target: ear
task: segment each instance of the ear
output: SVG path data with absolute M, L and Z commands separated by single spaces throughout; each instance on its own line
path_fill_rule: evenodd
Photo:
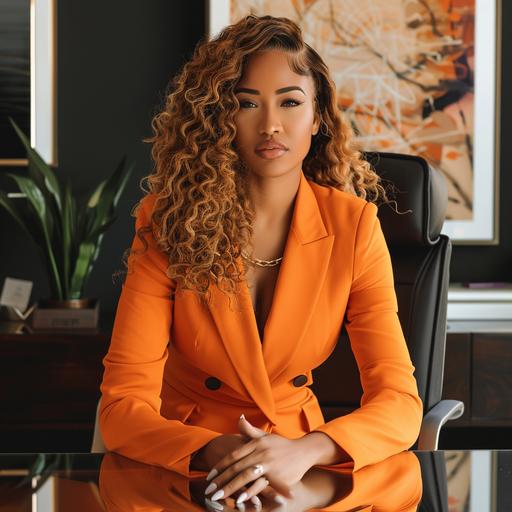
M 312 135 L 316 135 L 318 133 L 321 121 L 321 119 L 319 114 L 316 110 L 315 112 L 314 121 L 313 120 L 312 129 Z

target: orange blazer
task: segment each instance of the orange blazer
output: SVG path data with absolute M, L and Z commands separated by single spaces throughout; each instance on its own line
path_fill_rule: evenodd
M 423 495 L 423 486 L 420 461 L 412 451 L 404 451 L 374 465 L 368 465 L 355 473 L 350 470 L 326 466 L 321 469 L 310 469 L 301 480 L 302 484 L 290 509 L 298 510 L 297 503 L 304 507 L 304 499 L 311 503 L 312 495 L 316 497 L 316 508 L 306 508 L 310 511 L 339 512 L 356 512 L 387 511 L 416 512 Z M 157 512 L 178 510 L 183 512 L 206 511 L 204 490 L 208 482 L 203 479 L 188 478 L 176 472 L 139 463 L 113 453 L 107 453 L 102 460 L 99 475 L 99 493 L 107 512 L 122 511 L 132 511 Z M 228 501 L 226 509 L 233 510 Z M 270 510 L 264 506 L 262 510 Z
M 377 462 L 410 447 L 418 437 L 423 415 L 414 370 L 399 321 L 390 257 L 374 204 L 353 195 L 308 181 L 302 172 L 290 228 L 262 342 L 259 336 L 247 282 L 239 284 L 239 308 L 212 284 L 212 305 L 204 306 L 193 291 L 180 289 L 166 274 L 167 258 L 147 233 L 148 251 L 130 257 L 130 265 L 118 303 L 109 350 L 105 358 L 99 423 L 106 449 L 145 463 L 172 468 L 189 477 L 196 472 L 189 467 L 191 454 L 222 433 L 238 433 L 238 418 L 242 412 L 254 426 L 294 439 L 313 431 L 322 431 L 350 455 L 353 461 L 340 463 L 355 470 Z M 359 370 L 363 393 L 360 409 L 326 423 L 317 399 L 308 385 L 312 383 L 312 371 L 328 358 L 335 347 L 345 314 L 346 327 Z M 155 199 L 152 193 L 144 197 L 137 212 L 135 229 L 148 224 Z M 142 250 L 144 244 L 135 236 L 131 247 Z

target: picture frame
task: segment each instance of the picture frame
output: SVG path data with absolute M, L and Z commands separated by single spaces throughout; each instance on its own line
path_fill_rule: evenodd
M 447 492 L 450 505 L 450 511 L 459 512 L 466 510 L 483 510 L 491 512 L 497 512 L 499 453 L 494 450 L 444 450 L 447 479 Z
M 406 4 L 379 0 L 361 0 L 357 5 L 358 12 L 348 17 L 346 9 L 356 4 L 339 0 L 333 3 L 326 0 L 300 3 L 287 0 L 272 2 L 265 0 L 208 0 L 205 31 L 210 39 L 227 25 L 237 21 L 247 14 L 285 16 L 297 22 L 301 27 L 305 41 L 318 51 L 326 62 L 338 87 L 340 108 L 359 129 L 358 137 L 364 150 L 416 154 L 424 157 L 445 176 L 449 198 L 447 216 L 441 232 L 449 236 L 454 245 L 499 245 L 499 169 L 501 50 L 501 0 L 467 0 L 465 10 L 451 13 L 451 20 L 458 20 L 458 32 L 447 35 L 437 25 L 434 40 L 429 47 L 422 38 L 426 28 L 425 18 L 435 19 L 445 1 L 429 0 L 417 4 L 428 10 L 422 18 L 421 13 L 407 12 L 409 22 L 400 35 L 404 38 L 402 44 L 424 43 L 425 48 L 416 55 L 418 67 L 425 70 L 411 86 L 398 71 L 386 75 L 383 63 L 388 64 L 392 56 L 383 54 L 381 59 L 370 60 L 367 52 L 351 51 L 349 58 L 339 42 L 332 43 L 337 34 L 324 25 L 334 16 L 331 6 L 339 8 L 352 23 L 361 23 L 356 29 L 377 26 L 391 11 Z M 400 125 L 397 136 L 381 124 L 376 129 L 375 120 L 377 116 L 361 115 L 361 110 L 368 112 L 375 104 L 361 104 L 358 112 L 353 106 L 355 97 L 375 97 L 376 90 L 390 90 L 388 96 L 381 95 L 381 106 L 391 102 L 390 116 L 399 111 Z M 421 92 L 432 89 L 431 75 L 437 76 L 436 94 Z M 413 98 L 408 105 L 406 100 L 392 102 L 401 95 L 409 95 Z M 462 89 L 465 93 L 454 100 L 452 96 Z M 441 44 L 442 51 L 435 48 Z M 404 65 L 405 60 L 395 65 Z
M 20 123 L 29 126 L 31 144 L 49 165 L 57 167 L 57 107 L 56 80 L 57 64 L 56 51 L 57 37 L 56 14 L 56 0 L 27 0 L 27 7 L 29 11 L 29 62 L 27 66 L 26 57 L 22 54 L 13 56 L 18 65 L 10 70 L 14 74 L 23 75 L 29 72 L 29 112 L 25 119 L 26 123 Z M 2 123 L 4 131 L 12 129 L 7 117 L 16 117 L 20 119 L 19 98 L 26 94 L 24 82 L 14 76 L 5 78 L 13 84 L 14 90 L 12 94 L 14 98 L 4 98 L 8 105 Z M 28 166 L 28 160 L 18 155 L 14 156 L 9 153 L 12 149 L 10 142 L 5 148 L 0 143 L 0 166 Z M 16 36 L 23 37 L 23 27 L 21 27 L 17 35 L 14 30 L 8 32 L 12 38 L 9 44 L 17 45 Z M 25 14 L 12 21 L 16 23 L 26 20 Z M 20 42 L 17 49 L 21 51 L 24 42 Z M 25 8 L 17 2 L 16 9 Z M 10 107 L 15 116 L 9 114 Z M 8 19 L 3 21 L 8 24 Z M 5 139 L 9 142 L 13 139 Z

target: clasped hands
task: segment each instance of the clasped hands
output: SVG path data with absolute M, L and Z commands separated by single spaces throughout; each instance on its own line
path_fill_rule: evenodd
M 236 498 L 237 505 L 250 499 L 255 505 L 262 505 L 257 495 L 261 493 L 279 503 L 285 503 L 285 497 L 293 498 L 292 486 L 299 482 L 305 473 L 314 465 L 315 461 L 304 452 L 301 439 L 289 439 L 276 434 L 270 434 L 254 426 L 242 415 L 239 420 L 238 427 L 241 434 L 251 440 L 227 454 L 212 467 L 207 477 L 209 484 L 205 491 L 207 498 L 212 501 L 229 497 L 246 486 L 246 489 Z M 269 483 L 277 493 L 268 489 Z

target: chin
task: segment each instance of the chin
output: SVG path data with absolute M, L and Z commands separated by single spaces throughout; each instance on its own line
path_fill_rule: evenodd
M 270 165 L 266 165 L 268 166 L 249 167 L 250 174 L 263 178 L 280 177 L 294 171 L 289 166 Z
M 298 163 L 294 164 L 289 162 L 286 162 L 281 159 L 271 160 L 266 161 L 261 159 L 256 160 L 246 161 L 247 168 L 250 174 L 264 178 L 265 177 L 279 177 L 293 172 L 297 168 L 301 169 L 302 164 Z

